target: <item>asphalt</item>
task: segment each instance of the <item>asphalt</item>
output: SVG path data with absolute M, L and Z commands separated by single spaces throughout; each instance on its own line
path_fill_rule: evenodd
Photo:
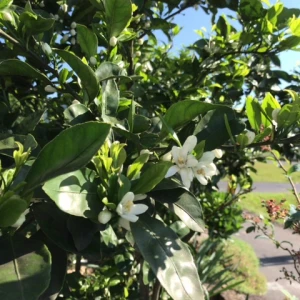
M 259 259 L 261 264 L 260 268 L 262 273 L 266 276 L 268 283 L 268 293 L 259 299 L 272 300 L 284 300 L 289 299 L 282 293 L 282 289 L 288 291 L 291 295 L 296 296 L 293 300 L 300 299 L 300 284 L 295 282 L 290 283 L 287 279 L 278 279 L 284 277 L 282 272 L 279 272 L 285 267 L 289 271 L 296 273 L 294 267 L 294 262 L 287 251 L 277 248 L 273 242 L 269 239 L 257 238 L 260 233 L 256 232 L 246 233 L 246 228 L 250 226 L 250 223 L 246 223 L 243 229 L 242 229 L 235 235 L 239 238 L 249 243 L 253 247 L 256 254 Z M 286 230 L 280 225 L 275 225 L 275 239 L 280 242 L 287 241 L 294 245 L 292 246 L 285 242 L 284 246 L 298 250 L 300 250 L 300 236 L 293 234 L 291 230 Z M 290 192 L 291 188 L 289 184 L 275 183 L 254 183 L 254 192 L 258 192 L 265 193 L 263 192 L 281 193 Z M 221 191 L 226 189 L 226 183 L 221 183 L 219 187 Z M 300 185 L 297 185 L 297 188 L 300 192 Z

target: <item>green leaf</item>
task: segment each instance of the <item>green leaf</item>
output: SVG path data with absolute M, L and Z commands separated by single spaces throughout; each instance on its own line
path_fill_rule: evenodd
M 97 219 L 97 217 L 102 208 L 102 206 L 97 194 L 97 188 L 98 184 L 95 181 L 96 172 L 86 168 L 85 169 L 79 170 L 56 177 L 48 181 L 44 184 L 43 189 L 48 196 L 55 202 L 59 209 L 73 216 L 86 217 Z
M 12 226 L 19 218 L 23 212 L 27 209 L 28 205 L 26 201 L 21 198 L 17 195 L 13 195 L 13 196 L 7 199 L 6 200 L 4 195 L 4 197 L 0 197 L 0 227 L 5 227 Z
M 261 115 L 262 123 L 263 124 L 265 128 L 272 124 L 270 120 L 272 120 L 272 113 L 274 109 L 280 109 L 281 107 L 277 100 L 269 93 L 267 93 L 262 103 L 261 107 L 264 112 L 265 112 L 266 116 L 263 114 Z
M 33 164 L 26 178 L 27 185 L 25 188 L 24 192 L 28 192 L 47 181 L 57 176 L 77 170 L 85 166 L 99 149 L 104 142 L 109 132 L 110 128 L 109 124 L 93 122 L 87 122 L 87 123 L 76 125 L 63 131 L 44 147 L 39 154 L 36 160 Z
M 151 192 L 150 196 L 154 199 L 164 204 L 180 218 L 185 224 L 189 228 L 194 231 L 199 232 L 203 232 L 205 227 L 203 220 L 203 215 L 201 207 L 199 201 L 189 192 L 184 189 L 178 188 L 173 188 L 175 189 L 162 190 Z
M 291 175 L 292 173 L 299 172 L 300 170 L 300 164 L 296 164 L 292 165 L 289 169 L 287 173 L 287 175 Z
M 32 236 L 30 240 L 34 239 L 40 241 L 46 245 L 51 255 L 51 263 L 52 261 L 51 270 L 50 283 L 48 287 L 39 298 L 39 300 L 53 300 L 57 299 L 59 293 L 62 288 L 64 282 L 68 264 L 67 255 L 66 251 L 60 248 L 44 235 L 40 229 L 37 233 Z
M 146 131 L 151 125 L 151 120 L 146 117 L 142 115 L 135 114 L 134 116 L 133 129 L 133 133 L 140 133 Z
M 1 298 L 7 300 L 14 300 L 18 299 L 23 300 L 29 300 L 38 299 L 40 295 L 44 292 L 50 283 L 51 261 L 50 253 L 45 245 L 39 241 L 35 240 L 30 240 L 20 236 L 14 235 L 16 236 L 2 236 L 0 239 L 0 290 Z
M 148 154 L 150 153 L 146 153 L 142 154 L 128 167 L 127 172 L 127 177 L 132 180 L 133 180 L 139 177 L 140 172 L 145 163 L 148 161 L 150 155 Z
M 213 110 L 218 108 L 224 111 L 228 111 L 232 110 L 229 107 L 207 103 L 191 100 L 184 100 L 186 101 L 181 101 L 174 104 L 168 109 L 164 117 L 164 120 L 168 126 L 175 130 L 183 126 L 194 119 L 196 116 L 203 115 L 209 111 Z M 163 129 L 160 135 L 165 135 L 167 130 Z
M 262 123 L 261 109 L 260 105 L 257 100 L 250 96 L 246 98 L 246 110 L 248 119 L 251 126 L 255 131 L 255 132 L 259 132 L 260 131 L 260 127 Z
M 243 20 L 247 22 L 254 20 L 256 20 L 264 16 L 265 12 L 265 11 L 263 8 L 263 6 L 260 0 L 241 0 L 240 2 L 239 9 L 239 13 Z
M 102 87 L 103 91 L 102 98 L 102 105 L 104 112 L 103 110 L 104 115 L 112 116 L 116 116 L 117 110 L 118 110 L 119 102 L 120 97 L 118 88 L 116 83 L 114 79 L 110 79 L 103 83 Z
M 103 3 L 104 3 L 106 20 L 108 29 L 108 34 L 109 38 L 114 37 L 112 36 L 117 37 L 127 26 L 131 18 L 132 14 L 132 5 L 130 0 L 104 0 Z
M 9 7 L 13 2 L 13 0 L 2 0 L 0 3 L 0 10 L 3 10 Z
M 76 28 L 77 34 L 77 40 L 83 52 L 86 54 L 88 59 L 93 56 L 97 54 L 98 40 L 96 34 L 89 29 L 85 26 L 80 24 L 77 24 Z
M 70 65 L 70 66 L 78 76 L 80 78 L 82 86 L 87 92 L 90 102 L 94 100 L 98 93 L 99 89 L 97 78 L 93 70 L 87 65 L 83 62 L 74 54 L 68 51 L 55 49 L 54 52 L 56 52 L 66 63 Z
M 132 191 L 136 194 L 144 194 L 152 190 L 157 184 L 163 180 L 168 170 L 173 164 L 170 162 L 158 162 L 158 163 L 148 166 L 146 170 L 142 173 L 139 179 L 133 183 Z
M 9 60 L 5 60 L 0 63 L 0 76 L 22 76 L 29 77 L 34 79 L 38 79 L 46 83 L 52 84 L 51 83 L 51 81 L 42 73 L 35 69 L 31 66 L 25 62 L 15 59 L 7 59 Z
M 177 236 L 176 233 L 160 221 L 151 217 L 146 214 L 142 214 L 136 223 L 130 223 L 131 228 L 134 239 L 140 251 L 144 258 L 149 264 L 152 270 L 156 275 L 162 285 L 173 299 L 176 300 L 188 299 L 193 300 L 204 300 L 204 294 L 195 264 L 192 256 L 187 245 L 180 240 Z
M 64 112 L 64 116 L 67 121 L 68 121 L 70 125 L 74 125 L 83 123 L 94 120 L 95 118 L 91 111 L 84 105 L 82 104 L 73 104 L 67 108 Z
M 116 77 L 116 78 L 122 75 L 122 69 L 116 64 L 109 62 L 103 62 L 97 69 L 95 73 L 97 78 L 99 82 L 110 79 Z

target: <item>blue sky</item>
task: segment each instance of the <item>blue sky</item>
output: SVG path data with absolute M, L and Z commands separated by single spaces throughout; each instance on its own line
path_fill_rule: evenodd
M 204 26 L 209 34 L 211 26 L 210 20 L 210 16 L 205 14 L 201 8 L 197 11 L 193 9 L 189 9 L 180 15 L 176 16 L 174 22 L 180 25 L 182 29 L 179 35 L 175 37 L 174 42 L 174 50 L 180 49 L 184 45 L 188 46 L 200 38 L 195 32 L 196 29 L 200 29 Z M 292 51 L 288 51 L 280 55 L 282 67 L 283 70 L 290 71 L 296 66 L 296 62 L 300 60 L 300 52 Z M 281 2 L 287 7 L 292 8 L 300 8 L 300 0 L 282 0 Z M 228 10 L 222 10 L 221 13 L 228 14 L 235 16 L 235 12 Z M 270 0 L 271 5 L 272 4 L 276 3 L 276 0 Z M 159 39 L 161 36 L 159 34 Z

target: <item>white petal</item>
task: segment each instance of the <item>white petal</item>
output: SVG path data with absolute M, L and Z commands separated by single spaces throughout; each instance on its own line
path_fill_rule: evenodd
M 192 151 L 195 147 L 197 143 L 197 137 L 193 135 L 192 135 L 188 137 L 184 143 L 182 149 L 183 149 L 185 153 L 189 153 L 192 152 Z
M 187 161 L 186 162 L 186 166 L 189 167 L 195 167 L 198 163 L 197 159 L 192 155 L 188 155 Z
M 122 215 L 121 217 L 131 222 L 135 222 L 140 218 L 135 215 L 127 214 L 126 215 Z
M 117 207 L 116 212 L 121 216 L 123 213 L 123 206 L 120 202 Z
M 182 180 L 183 185 L 188 188 L 190 188 L 191 182 L 190 178 L 189 169 L 185 168 L 181 168 L 179 172 Z
M 134 201 L 142 200 L 148 197 L 147 196 L 146 194 L 138 194 L 134 196 Z
M 203 185 L 207 185 L 208 182 L 206 178 L 202 175 L 197 174 L 195 175 L 198 181 Z
M 211 151 L 207 151 L 209 152 L 204 152 L 200 160 L 198 161 L 201 162 L 206 163 L 210 163 L 214 160 L 215 156 L 215 154 Z
M 166 175 L 165 174 L 165 178 L 171 177 L 172 176 L 178 172 L 179 171 L 179 167 L 177 165 L 173 165 L 175 166 L 170 167 Z
M 129 221 L 121 217 L 119 220 L 119 225 L 129 231 L 131 230 L 130 226 Z
M 123 197 L 120 203 L 120 204 L 124 204 L 126 203 L 134 200 L 134 193 L 132 192 L 127 192 Z
M 178 160 L 180 148 L 175 146 L 173 146 L 171 152 L 172 156 L 174 160 L 175 161 L 177 161 Z
M 144 204 L 136 204 L 135 206 L 134 204 L 130 211 L 130 214 L 138 215 L 143 213 L 147 211 L 148 210 L 148 206 Z
M 214 154 L 216 158 L 221 158 L 223 154 L 223 153 L 221 149 L 216 149 L 212 151 Z

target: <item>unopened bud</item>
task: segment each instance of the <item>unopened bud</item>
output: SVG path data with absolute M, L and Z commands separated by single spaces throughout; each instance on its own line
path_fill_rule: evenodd
M 67 41 L 68 41 L 69 37 L 69 35 L 67 34 L 65 34 L 62 39 L 61 42 L 64 43 Z
M 42 49 L 45 54 L 49 56 L 50 55 L 52 54 L 52 50 L 50 46 L 48 45 L 50 44 L 44 43 L 42 45 Z
M 140 57 L 141 55 L 141 51 L 136 51 L 135 54 L 136 57 Z
M 98 216 L 98 219 L 99 223 L 104 224 L 108 223 L 110 221 L 112 217 L 112 213 L 111 212 L 107 210 L 104 210 L 100 212 Z
M 59 16 L 60 15 L 56 14 L 55 13 L 54 18 L 57 22 L 59 20 Z
M 46 85 L 44 89 L 46 92 L 53 93 L 57 92 L 57 89 L 54 87 L 50 85 L 47 85 L 47 87 Z
M 76 35 L 76 33 L 75 29 L 71 29 L 70 32 L 71 35 L 74 36 Z
M 214 154 L 216 158 L 221 158 L 223 154 L 223 153 L 221 149 L 216 149 L 212 151 Z
M 73 36 L 71 39 L 71 44 L 74 45 L 76 44 L 76 40 Z
M 109 43 L 111 47 L 115 47 L 117 43 L 118 39 L 114 36 L 112 38 L 111 36 Z
M 61 8 L 64 13 L 67 13 L 68 11 L 68 5 L 67 4 L 63 4 L 62 6 L 61 4 Z
M 77 27 L 77 23 L 76 22 L 72 22 L 70 27 L 73 29 L 75 29 Z
M 97 64 L 97 59 L 94 57 L 90 57 L 89 62 L 90 60 L 90 64 L 94 66 L 95 65 Z
M 148 20 L 146 23 L 145 21 L 144 27 L 148 29 L 149 27 L 150 29 L 151 24 L 150 20 L 149 22 Z
M 141 37 L 140 39 L 137 40 L 139 41 L 137 41 L 139 45 L 143 45 L 144 41 Z

